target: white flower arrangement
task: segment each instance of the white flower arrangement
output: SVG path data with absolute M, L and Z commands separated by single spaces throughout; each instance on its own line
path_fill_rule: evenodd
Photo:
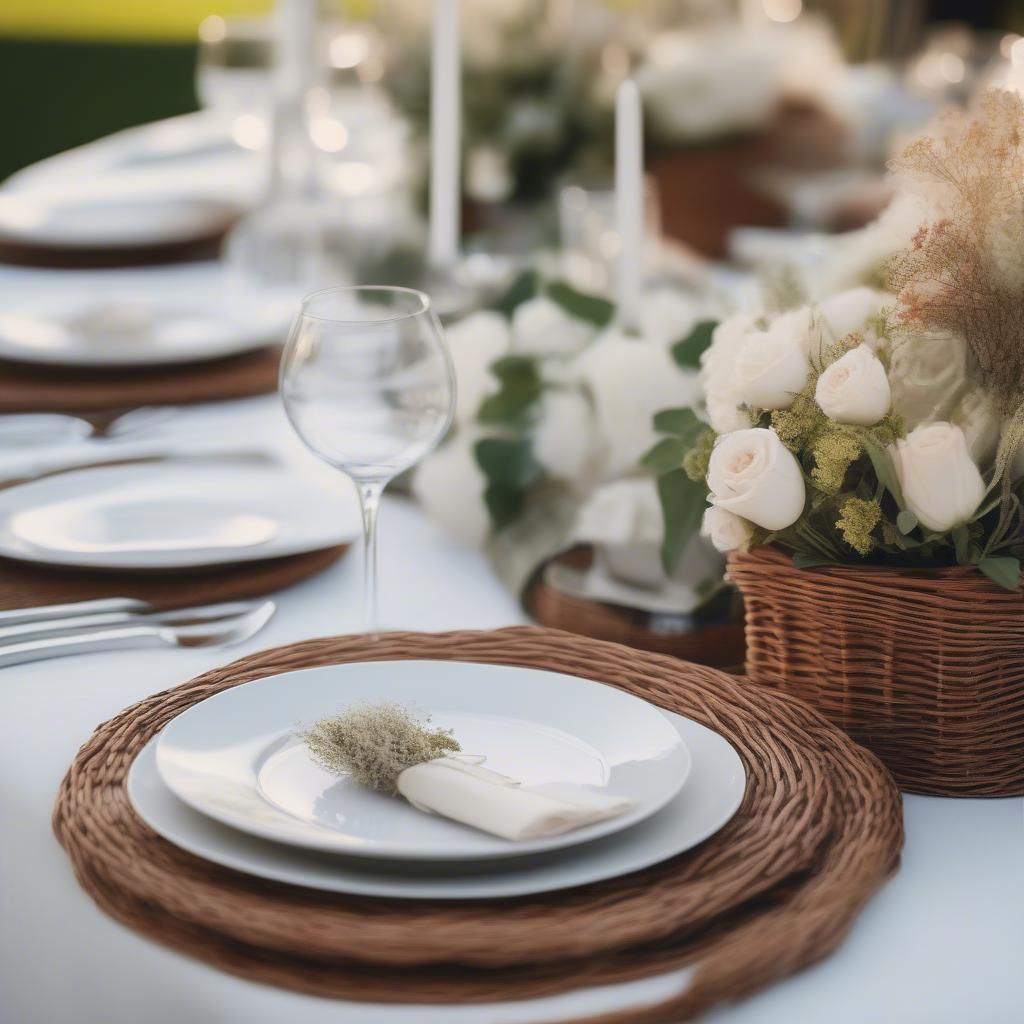
M 1012 94 L 990 94 L 972 118 L 944 123 L 940 135 L 915 142 L 901 160 L 901 211 L 917 208 L 923 216 L 904 247 L 889 255 L 886 267 L 892 294 L 858 288 L 770 316 L 733 316 L 715 328 L 700 359 L 706 398 L 700 417 L 689 407 L 665 410 L 654 420 L 665 436 L 644 459 L 659 474 L 666 522 L 665 557 L 669 565 L 692 532 L 707 499 L 702 529 L 722 551 L 772 545 L 789 552 L 798 566 L 864 562 L 927 568 L 953 564 L 972 565 L 1002 587 L 1018 589 L 1024 544 L 1024 353 L 1019 332 L 1024 316 L 1024 249 L 1005 246 L 1005 222 L 1020 215 L 1020 181 L 1024 179 L 1024 100 Z
M 471 544 L 486 547 L 511 588 L 519 590 L 542 562 L 577 542 L 648 548 L 655 556 L 662 542 L 662 528 L 654 477 L 639 461 L 657 437 L 653 423 L 655 410 L 681 396 L 694 403 L 699 397 L 698 355 L 711 328 L 712 301 L 667 285 L 647 292 L 643 332 L 633 335 L 616 326 L 612 303 L 531 270 L 521 275 L 495 309 L 471 314 L 448 329 L 448 339 L 455 366 L 459 395 L 454 434 L 416 471 L 412 491 L 429 515 Z
M 843 59 L 833 35 L 824 23 L 803 19 L 801 23 L 748 29 L 732 22 L 661 33 L 653 37 L 636 71 L 655 140 L 664 144 L 693 144 L 757 133 L 766 130 L 785 99 L 809 100 L 827 108 L 831 105 L 830 90 L 843 75 Z

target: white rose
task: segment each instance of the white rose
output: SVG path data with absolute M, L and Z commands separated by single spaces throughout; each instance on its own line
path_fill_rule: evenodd
M 500 314 L 492 312 L 478 312 L 468 316 L 449 327 L 445 333 L 455 372 L 457 389 L 455 423 L 462 425 L 475 418 L 483 399 L 497 390 L 498 384 L 490 369 L 492 363 L 506 353 L 510 343 L 510 334 L 506 320 Z
M 666 343 L 673 344 L 688 336 L 702 316 L 702 309 L 691 296 L 676 288 L 661 287 L 644 293 L 639 314 L 639 329 L 643 336 L 661 340 Z
M 736 514 L 768 530 L 781 530 L 793 524 L 802 514 L 805 498 L 805 483 L 800 465 L 773 430 L 765 428 L 748 428 L 719 437 L 711 456 L 707 480 L 713 504 Z
M 708 537 L 718 552 L 725 553 L 742 548 L 750 541 L 753 531 L 748 521 L 722 507 L 712 505 L 705 511 L 701 531 L 702 536 Z
M 412 483 L 412 493 L 429 518 L 471 545 L 480 546 L 489 534 L 490 522 L 483 496 L 486 488 L 486 478 L 477 463 L 473 449 L 475 439 L 470 435 L 459 435 L 450 440 L 422 461 L 417 468 Z
M 862 344 L 841 357 L 825 369 L 818 378 L 815 395 L 817 404 L 827 416 L 839 423 L 866 426 L 874 425 L 889 411 L 892 399 L 890 386 L 884 366 L 867 345 Z
M 521 303 L 514 312 L 512 322 L 513 348 L 517 354 L 542 356 L 578 354 L 596 336 L 596 329 L 592 324 L 571 316 L 558 304 L 546 296 L 540 296 Z
M 701 357 L 700 383 L 704 396 L 709 422 L 717 433 L 726 433 L 750 426 L 750 416 L 741 408 L 743 401 L 736 384 L 735 367 L 736 356 L 750 332 L 754 330 L 755 317 L 745 314 L 735 314 L 722 321 L 713 331 L 711 344 Z
M 823 324 L 828 331 L 833 341 L 838 341 L 855 332 L 861 334 L 863 340 L 869 343 L 877 341 L 877 335 L 873 328 L 869 326 L 869 321 L 877 318 L 890 297 L 868 287 L 860 287 L 835 294 L 821 302 L 819 308 Z
M 585 474 L 593 454 L 594 420 L 590 403 L 579 392 L 563 390 L 548 390 L 544 394 L 539 407 L 539 417 L 534 433 L 534 456 L 552 478 L 578 482 Z
M 937 422 L 919 426 L 889 449 L 906 504 L 924 526 L 936 532 L 944 532 L 970 519 L 979 506 L 985 492 L 983 479 L 969 452 L 963 430 L 947 422 Z
M 597 430 L 597 440 L 601 453 L 601 475 L 607 479 L 635 469 L 642 455 L 659 439 L 652 422 L 654 414 L 663 409 L 695 405 L 699 399 L 697 374 L 679 367 L 663 343 L 628 336 L 612 329 L 591 347 L 580 360 L 580 373 L 593 399 Z
M 906 421 L 908 427 L 912 428 L 922 423 L 946 419 L 950 415 L 965 386 L 967 373 L 967 346 L 964 338 L 950 334 L 924 334 L 905 338 L 892 346 L 890 358 L 890 374 L 894 408 Z
M 754 409 L 785 409 L 791 406 L 797 393 L 801 391 L 806 383 L 810 365 L 800 340 L 787 330 L 770 330 L 749 333 L 736 358 L 735 371 L 738 390 L 745 404 Z
M 817 355 L 822 347 L 821 331 L 815 325 L 811 307 L 805 306 L 777 315 L 772 321 L 767 331 L 778 340 L 790 340 L 799 346 L 808 357 Z

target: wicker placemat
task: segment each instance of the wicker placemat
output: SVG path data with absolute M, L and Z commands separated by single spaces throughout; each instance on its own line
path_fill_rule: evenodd
M 388 1002 L 476 1002 L 534 997 L 592 984 L 622 981 L 693 963 L 698 967 L 688 989 L 668 1004 L 599 1017 L 602 1023 L 652 1024 L 689 1017 L 723 999 L 740 998 L 825 956 L 840 943 L 861 907 L 896 866 L 903 837 L 898 793 L 877 760 L 800 702 L 710 669 L 558 632 L 525 627 L 497 631 L 340 637 L 308 641 L 251 656 L 135 705 L 98 729 L 76 758 L 61 786 L 52 822 L 81 883 L 103 910 L 146 936 L 246 978 L 319 995 Z M 133 813 L 124 788 L 132 758 L 165 723 L 192 704 L 230 686 L 281 671 L 330 663 L 408 658 L 448 659 L 529 666 L 600 679 L 706 724 L 731 740 L 748 768 L 748 787 L 741 811 L 721 832 L 697 849 L 642 872 L 566 892 L 505 900 L 458 903 L 381 900 L 319 892 L 252 878 L 196 858 L 157 836 Z
M 273 392 L 277 386 L 280 351 L 276 346 L 224 359 L 185 366 L 166 366 L 110 372 L 79 368 L 42 367 L 0 360 L 0 413 L 37 412 L 85 413 L 127 409 L 148 405 L 174 405 L 242 398 Z
M 67 269 L 97 269 L 153 265 L 213 259 L 217 257 L 230 224 L 226 221 L 192 238 L 141 245 L 130 245 L 103 247 L 89 246 L 56 246 L 31 244 L 8 237 L 0 237 L 0 263 L 33 267 Z
M 44 566 L 0 558 L 0 609 L 12 609 L 112 597 L 131 597 L 146 601 L 158 608 L 174 608 L 236 600 L 263 595 L 292 585 L 327 568 L 343 555 L 348 547 L 344 545 L 299 555 L 227 565 L 172 571 L 102 571 Z

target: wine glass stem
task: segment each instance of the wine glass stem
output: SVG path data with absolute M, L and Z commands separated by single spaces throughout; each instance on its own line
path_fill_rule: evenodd
M 359 483 L 359 488 L 364 531 L 364 580 L 365 628 L 367 633 L 375 635 L 379 632 L 377 578 L 377 519 L 379 506 L 385 483 L 381 481 Z

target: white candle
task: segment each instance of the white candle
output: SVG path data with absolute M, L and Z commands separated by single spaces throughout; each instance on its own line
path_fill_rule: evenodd
M 638 87 L 632 79 L 627 79 L 618 86 L 616 98 L 615 137 L 615 192 L 616 224 L 619 241 L 617 272 L 618 321 L 625 329 L 635 329 L 638 323 L 643 278 L 644 248 L 643 139 L 641 98 Z
M 429 262 L 434 269 L 451 268 L 458 259 L 460 226 L 460 177 L 461 63 L 459 37 L 459 0 L 434 0 L 432 39 L 431 100 L 430 128 L 431 136 Z

